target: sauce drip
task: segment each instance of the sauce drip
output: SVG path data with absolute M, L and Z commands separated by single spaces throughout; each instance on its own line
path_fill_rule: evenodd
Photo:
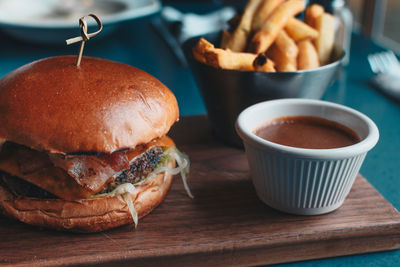
M 361 141 L 360 139 L 354 131 L 347 127 L 338 123 L 321 118 L 312 116 L 289 116 L 287 117 L 280 117 L 262 124 L 252 132 L 258 136 L 266 140 L 283 145 L 300 148 L 317 149 L 325 149 L 338 148 L 352 145 Z

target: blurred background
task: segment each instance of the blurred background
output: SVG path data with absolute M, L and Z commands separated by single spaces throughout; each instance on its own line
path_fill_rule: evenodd
M 354 16 L 354 31 L 361 32 L 387 47 L 400 53 L 400 31 L 397 26 L 400 25 L 400 1 L 396 0 L 347 0 L 348 4 Z

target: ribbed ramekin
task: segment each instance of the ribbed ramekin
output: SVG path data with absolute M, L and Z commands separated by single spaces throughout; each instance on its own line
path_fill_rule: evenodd
M 363 114 L 353 109 L 341 105 L 319 100 L 301 99 L 281 99 L 264 102 L 251 106 L 240 113 L 236 123 L 236 130 L 243 141 L 252 175 L 252 179 L 258 196 L 263 202 L 275 209 L 289 213 L 303 215 L 316 215 L 330 212 L 341 206 L 350 190 L 368 151 L 374 147 L 379 138 L 379 132 L 374 122 Z M 257 136 L 253 133 L 254 129 L 264 122 L 284 116 L 316 116 L 339 123 L 355 131 L 362 141 L 346 147 L 331 149 L 308 149 L 291 147 L 271 142 Z

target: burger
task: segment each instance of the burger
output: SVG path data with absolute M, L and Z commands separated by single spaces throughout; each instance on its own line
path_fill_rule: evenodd
M 13 71 L 0 80 L 0 212 L 25 223 L 42 227 L 81 232 L 96 232 L 131 223 L 138 224 L 138 219 L 148 214 L 163 201 L 170 187 L 173 175 L 181 173 L 187 193 L 191 196 L 186 180 L 186 175 L 189 165 L 189 159 L 175 147 L 174 143 L 166 134 L 179 117 L 179 112 L 176 98 L 170 90 L 150 74 L 131 66 L 99 58 L 83 57 L 81 66 L 77 67 L 74 56 L 60 56 L 39 60 L 23 66 Z

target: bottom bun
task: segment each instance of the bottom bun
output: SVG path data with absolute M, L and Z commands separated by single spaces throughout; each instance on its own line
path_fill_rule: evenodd
M 121 195 L 110 197 L 101 197 L 93 199 L 87 199 L 71 201 L 60 199 L 43 199 L 28 197 L 20 197 L 14 195 L 4 187 L 0 186 L 0 207 L 5 215 L 16 219 L 27 224 L 60 230 L 79 232 L 97 232 L 113 228 L 134 222 L 129 210 L 128 206 Z M 139 218 L 143 217 L 149 213 L 161 203 L 169 189 L 172 181 L 172 174 L 161 173 L 150 181 L 137 187 L 135 191 L 130 194 Z M 174 167 L 175 162 L 171 162 L 168 167 Z

